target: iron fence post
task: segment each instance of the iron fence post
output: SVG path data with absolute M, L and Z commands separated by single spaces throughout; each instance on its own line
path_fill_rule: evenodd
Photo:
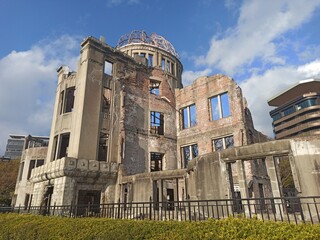
M 55 213 L 56 203 L 55 201 L 53 208 L 52 216 L 53 215 L 54 217 Z
M 187 199 L 188 207 L 188 211 L 189 221 L 191 221 L 191 208 L 190 197 L 188 194 L 186 201 Z
M 152 199 L 150 195 L 149 204 L 149 220 L 153 219 L 152 218 Z
M 119 220 L 120 216 L 120 199 L 119 197 L 118 204 L 118 210 L 117 217 Z

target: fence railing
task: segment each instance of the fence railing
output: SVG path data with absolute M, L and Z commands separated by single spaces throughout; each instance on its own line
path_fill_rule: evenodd
M 201 200 L 197 201 L 191 200 L 186 201 L 146 202 L 138 202 L 103 204 L 96 205 L 92 204 L 84 205 L 67 205 L 59 206 L 55 204 L 51 206 L 36 206 L 9 208 L 4 209 L 0 208 L 0 212 L 7 211 L 21 213 L 29 213 L 47 215 L 54 215 L 70 217 L 100 217 L 118 219 L 139 219 L 162 220 L 195 221 L 199 221 L 209 219 L 222 219 L 231 216 L 241 216 L 245 218 L 256 218 L 264 220 L 283 221 L 296 223 L 320 223 L 320 217 L 319 213 L 320 207 L 320 196 L 314 196 L 310 197 L 296 197 L 274 198 L 227 199 L 211 200 Z

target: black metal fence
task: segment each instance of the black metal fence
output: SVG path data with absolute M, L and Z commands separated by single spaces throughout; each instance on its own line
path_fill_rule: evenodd
M 61 206 L 55 205 L 48 207 L 42 206 L 33 206 L 1 209 L 7 211 L 21 213 L 29 213 L 47 215 L 53 215 L 69 217 L 100 217 L 118 219 L 138 219 L 161 220 L 198 221 L 209 219 L 222 219 L 231 216 L 241 216 L 245 218 L 256 218 L 264 220 L 283 221 L 296 223 L 310 223 L 314 224 L 320 222 L 320 217 L 319 213 L 320 205 L 320 196 L 315 196 L 311 197 L 266 198 L 234 199 L 212 200 L 204 200 L 196 201 L 190 200 L 186 201 L 154 202 L 144 202 L 120 203 L 93 205 L 69 205 Z

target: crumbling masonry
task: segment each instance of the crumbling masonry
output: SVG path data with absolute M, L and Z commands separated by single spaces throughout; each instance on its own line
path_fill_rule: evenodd
M 172 201 L 190 199 L 215 199 L 249 197 L 280 196 L 282 191 L 275 170 L 280 158 L 288 159 L 296 165 L 293 146 L 304 144 L 287 140 L 280 143 L 268 142 L 265 136 L 254 129 L 251 115 L 239 86 L 230 78 L 221 74 L 196 79 L 192 85 L 183 88 L 181 78 L 183 67 L 173 46 L 161 36 L 154 34 L 147 36 L 145 32 L 135 31 L 122 37 L 115 49 L 104 43 L 104 39 L 86 38 L 81 44 L 81 53 L 77 72 L 71 72 L 64 65 L 58 69 L 58 83 L 48 150 L 45 164 L 33 169 L 30 180 L 33 185 L 27 202 L 21 197 L 16 198 L 15 205 L 60 205 L 106 203 L 115 202 L 157 201 Z M 308 145 L 312 151 L 305 154 L 313 154 L 314 149 Z M 24 193 L 18 191 L 17 195 Z

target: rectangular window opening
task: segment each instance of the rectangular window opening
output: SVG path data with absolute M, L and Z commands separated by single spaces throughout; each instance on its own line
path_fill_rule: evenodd
M 153 55 L 152 54 L 148 54 L 148 66 L 152 67 L 153 65 Z
M 150 80 L 149 88 L 149 92 L 152 94 L 159 96 L 160 94 L 160 82 L 156 81 Z
M 161 66 L 162 70 L 165 70 L 165 59 L 163 57 L 161 60 Z
M 106 133 L 101 132 L 100 134 L 99 143 L 98 162 L 99 161 L 107 161 L 107 156 L 108 144 L 107 146 L 108 142 L 108 134 Z
M 62 134 L 60 137 L 60 141 L 59 154 L 58 159 L 61 159 L 63 157 L 67 157 L 68 155 L 68 149 L 69 143 L 70 133 L 65 133 L 67 134 Z
M 185 169 L 188 165 L 188 162 L 192 159 L 198 156 L 198 148 L 197 144 L 194 144 L 190 145 L 181 147 L 182 163 L 182 164 Z
M 166 68 L 165 70 L 167 70 L 165 71 L 171 73 L 171 62 L 167 60 L 166 63 L 165 69 Z
M 221 137 L 223 138 L 218 138 L 213 140 L 213 150 L 216 151 L 220 151 L 225 149 L 232 148 L 234 145 L 234 139 L 232 135 L 231 136 Z
M 171 72 L 174 76 L 175 74 L 175 67 L 174 63 L 171 63 Z
M 191 105 L 186 107 L 181 110 L 182 122 L 182 129 L 190 128 L 191 127 L 196 126 L 197 122 L 196 121 L 196 108 L 195 104 L 193 104 Z
M 212 121 L 227 117 L 231 115 L 230 110 L 230 108 L 228 98 L 228 93 L 224 93 L 219 95 L 218 95 L 211 98 L 209 100 L 211 111 L 211 119 Z
M 152 111 L 151 113 L 150 111 L 150 133 L 154 134 L 163 135 L 164 135 L 164 115 L 162 113 L 158 112 L 156 112 Z
M 36 160 L 31 160 L 29 164 L 29 170 L 28 171 L 27 180 L 29 180 L 31 176 L 31 172 L 35 167 Z
M 111 62 L 107 61 L 105 61 L 104 68 L 104 73 L 110 76 L 112 76 L 112 72 L 113 64 Z
M 150 170 L 151 172 L 158 171 L 162 171 L 162 165 L 163 155 L 165 154 L 156 152 L 151 152 L 150 155 Z
M 73 111 L 74 103 L 74 99 L 75 87 L 71 87 L 66 89 L 66 97 L 65 102 L 66 100 L 65 106 L 64 113 L 72 112 Z

